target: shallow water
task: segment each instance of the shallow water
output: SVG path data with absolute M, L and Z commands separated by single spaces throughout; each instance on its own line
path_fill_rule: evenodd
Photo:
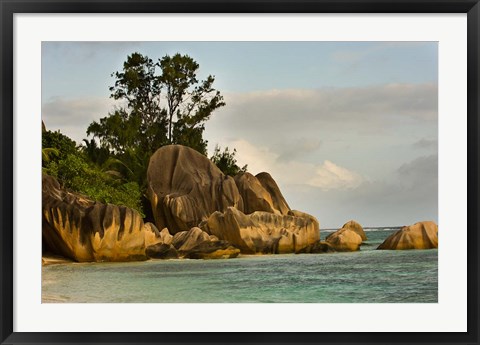
M 97 302 L 134 302 L 138 303 L 193 302 L 197 303 L 244 302 L 266 303 L 270 302 L 355 303 L 367 303 L 438 302 L 438 250 L 385 251 L 376 251 L 376 247 L 395 230 L 380 230 L 366 231 L 368 239 L 359 252 L 352 253 L 244 256 L 235 259 L 219 260 L 152 260 L 144 262 L 120 263 L 95 263 L 50 265 L 42 267 L 42 302 Z M 330 232 L 322 231 L 322 239 Z

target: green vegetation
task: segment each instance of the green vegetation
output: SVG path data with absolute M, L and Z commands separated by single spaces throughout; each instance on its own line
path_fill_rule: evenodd
M 236 156 L 236 148 L 231 153 L 227 146 L 222 153 L 220 147 L 216 145 L 213 156 L 210 158 L 213 163 L 217 165 L 217 166 L 223 173 L 227 175 L 234 176 L 240 172 L 247 172 L 247 164 L 240 168 L 237 164 Z
M 42 166 L 44 167 L 48 162 L 61 160 L 66 158 L 67 155 L 77 153 L 76 143 L 68 137 L 58 131 L 54 132 L 50 131 L 42 131 Z
M 87 129 L 87 135 L 93 138 L 83 140 L 82 146 L 77 147 L 75 142 L 60 132 L 43 131 L 42 140 L 42 166 L 45 172 L 58 178 L 59 182 L 65 187 L 84 194 L 92 199 L 107 203 L 120 204 L 139 210 L 143 214 L 141 205 L 148 205 L 145 194 L 146 188 L 146 173 L 150 156 L 160 147 L 170 144 L 181 144 L 192 148 L 205 155 L 207 154 L 207 142 L 203 137 L 206 122 L 215 110 L 226 105 L 222 95 L 213 86 L 215 79 L 211 74 L 204 80 L 197 80 L 198 63 L 187 55 L 176 54 L 172 56 L 166 55 L 155 62 L 147 56 L 137 53 L 129 55 L 123 65 L 123 69 L 112 74 L 115 79 L 114 85 L 109 89 L 112 98 L 123 101 L 124 106 L 115 109 L 105 117 L 91 123 Z M 211 159 L 224 173 L 232 176 L 242 171 L 246 171 L 247 166 L 240 168 L 235 158 L 236 150 L 230 151 L 227 146 L 222 152 L 217 145 Z
M 143 215 L 141 202 L 140 202 L 142 194 L 138 185 L 136 182 L 126 181 L 120 177 L 114 170 L 105 170 L 89 160 L 82 148 L 77 148 L 74 141 L 59 132 L 45 131 L 42 135 L 42 161 L 43 171 L 48 174 L 57 178 L 63 187 L 79 193 L 83 194 L 92 199 L 104 203 L 109 203 L 127 206 L 137 210 Z

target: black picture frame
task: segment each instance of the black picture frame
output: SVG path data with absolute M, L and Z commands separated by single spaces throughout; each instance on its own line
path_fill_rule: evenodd
M 479 259 L 478 250 L 480 246 L 478 234 L 479 226 L 478 206 L 479 184 L 479 100 L 480 96 L 479 81 L 479 27 L 480 5 L 478 0 L 283 0 L 248 0 L 244 1 L 210 0 L 99 0 L 72 1 L 60 0 L 0 0 L 1 22 L 1 92 L 0 96 L 1 106 L 0 126 L 1 130 L 0 189 L 0 218 L 1 222 L 0 241 L 1 245 L 0 254 L 1 303 L 0 342 L 4 344 L 195 344 L 372 344 L 479 344 Z M 13 332 L 13 231 L 14 227 L 13 208 L 14 193 L 13 188 L 14 175 L 13 166 L 14 153 L 13 140 L 13 49 L 14 35 L 13 18 L 15 13 L 467 13 L 468 40 L 468 124 L 467 137 L 468 147 L 468 265 L 467 269 L 468 275 L 468 331 L 464 333 L 273 333 L 136 333 L 26 333 Z

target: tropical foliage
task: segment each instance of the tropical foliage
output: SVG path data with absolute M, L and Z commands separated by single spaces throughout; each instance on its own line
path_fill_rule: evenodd
M 82 147 L 76 147 L 74 141 L 59 132 L 44 131 L 42 135 L 42 163 L 43 171 L 48 174 L 57 178 L 64 188 L 83 194 L 92 199 L 101 202 L 127 206 L 137 210 L 143 214 L 141 199 L 142 194 L 137 183 L 123 179 L 119 173 L 115 171 L 113 166 L 119 163 L 112 161 L 112 157 L 108 158 L 102 167 L 89 160 Z
M 247 171 L 247 164 L 240 168 L 237 164 L 236 154 L 237 152 L 235 148 L 231 153 L 229 148 L 227 146 L 222 152 L 218 145 L 216 145 L 213 156 L 210 158 L 213 163 L 217 165 L 217 166 L 223 173 L 227 175 L 234 176 L 239 173 Z

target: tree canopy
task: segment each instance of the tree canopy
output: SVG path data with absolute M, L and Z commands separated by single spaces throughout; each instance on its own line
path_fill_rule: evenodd
M 226 175 L 234 176 L 241 172 L 246 172 L 248 166 L 244 165 L 243 167 L 239 167 L 237 164 L 236 154 L 237 152 L 235 148 L 232 151 L 226 146 L 222 152 L 218 144 L 217 146 L 216 144 L 213 155 L 210 159 L 222 172 Z
M 211 115 L 213 111 L 225 105 L 222 94 L 212 87 L 215 79 L 211 74 L 204 80 L 198 81 L 197 76 L 199 66 L 197 62 L 187 55 L 176 54 L 172 56 L 166 55 L 156 62 L 140 53 L 134 53 L 129 55 L 123 65 L 123 69 L 112 74 L 115 79 L 114 85 L 110 87 L 111 97 L 124 102 L 126 106 L 117 109 L 97 122 L 93 122 L 87 129 L 87 134 L 99 139 L 102 147 L 106 147 L 117 154 L 123 154 L 129 150 L 147 152 L 149 157 L 157 149 L 166 144 L 182 144 L 193 148 L 205 155 L 207 142 L 203 139 L 204 125 Z
M 112 165 L 116 163 L 112 157 L 106 157 L 102 167 L 96 162 L 89 159 L 88 154 L 85 148 L 77 147 L 74 141 L 58 131 L 54 132 L 46 130 L 42 132 L 42 168 L 43 172 L 55 177 L 63 187 L 85 195 L 94 200 L 106 203 L 110 203 L 127 206 L 137 210 L 143 215 L 143 209 L 141 199 L 141 191 L 137 183 L 119 177 Z

